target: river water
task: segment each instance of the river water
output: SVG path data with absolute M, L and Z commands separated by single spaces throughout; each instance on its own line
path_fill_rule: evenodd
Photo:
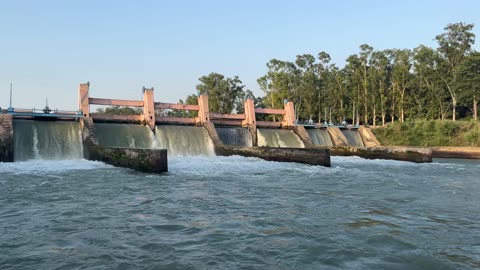
M 86 160 L 63 161 L 30 161 L 0 164 L 0 269 L 471 269 L 480 268 L 480 162 L 464 160 L 437 160 L 430 164 L 417 164 L 397 161 L 369 160 L 353 157 L 332 157 L 332 168 L 288 163 L 268 162 L 254 158 L 232 157 L 198 157 L 170 158 L 169 173 L 161 175 L 145 174 Z

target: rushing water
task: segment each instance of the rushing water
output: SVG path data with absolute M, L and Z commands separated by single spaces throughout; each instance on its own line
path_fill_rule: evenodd
M 264 128 L 266 129 L 257 129 L 258 146 L 279 147 L 285 147 L 304 148 L 304 145 L 300 138 L 291 130 L 277 129 L 270 129 Z
M 119 147 L 142 148 L 150 148 L 152 144 L 152 140 L 151 131 L 148 127 L 143 125 L 129 124 L 103 123 L 95 123 L 95 134 L 97 138 L 100 145 L 110 147 Z
M 168 156 L 180 156 L 203 155 L 214 155 L 214 150 L 213 143 L 210 138 L 207 131 L 203 127 L 183 126 L 174 126 L 164 125 L 162 126 L 157 126 L 156 129 L 153 148 L 164 148 L 168 150 Z
M 216 127 L 216 130 L 222 142 L 226 145 L 240 146 L 247 147 L 252 147 L 252 138 L 250 132 L 247 128 L 237 127 Z
M 0 269 L 474 269 L 480 267 L 480 161 L 439 160 L 429 164 L 376 160 L 366 160 L 354 157 L 332 157 L 332 168 L 288 163 L 267 162 L 252 157 L 171 157 L 168 173 L 160 175 L 145 174 L 84 160 L 64 161 L 33 161 L 13 163 L 0 163 Z
M 168 156 L 206 155 L 214 155 L 214 151 L 213 144 L 206 130 L 202 127 L 184 126 L 156 126 L 155 130 L 155 134 L 146 126 L 142 125 L 128 124 L 95 123 L 95 129 L 99 144 L 104 146 L 111 147 L 151 148 L 164 148 L 168 150 Z
M 321 129 L 306 129 L 312 141 L 315 145 L 328 146 L 333 146 L 333 144 L 330 136 L 327 130 L 328 129 L 323 128 Z
M 43 159 L 54 160 L 63 159 L 82 158 L 83 154 L 83 144 L 79 125 L 77 122 L 45 121 L 17 120 L 14 121 L 14 145 L 15 161 L 22 161 L 36 159 Z
M 341 129 L 341 130 L 343 134 L 346 138 L 350 146 L 363 147 L 364 147 L 364 144 L 360 134 L 358 130 L 354 129 Z

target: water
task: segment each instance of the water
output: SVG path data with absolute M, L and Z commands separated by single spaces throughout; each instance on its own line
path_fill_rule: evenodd
M 202 127 L 184 126 L 175 126 L 164 125 L 160 126 L 157 126 L 156 129 L 153 148 L 166 148 L 168 151 L 168 156 L 181 156 L 204 155 L 210 156 L 214 155 L 214 147 L 206 129 Z
M 246 147 L 251 147 L 252 145 L 252 140 L 250 132 L 247 128 L 233 127 L 216 127 L 216 130 L 220 138 L 225 145 L 241 146 Z
M 300 138 L 291 130 L 277 129 L 257 129 L 258 142 L 258 146 L 281 147 L 287 147 L 304 148 L 304 145 Z
M 332 157 L 332 168 L 288 163 L 268 162 L 253 158 L 197 156 L 170 158 L 169 173 L 160 175 L 145 174 L 88 161 L 33 161 L 14 163 L 0 163 L 0 269 L 475 269 L 480 267 L 480 162 L 464 160 L 436 160 L 429 165 L 395 161 L 369 160 L 353 157 Z
M 315 145 L 328 146 L 333 146 L 333 144 L 330 136 L 327 130 L 325 129 L 306 129 L 313 142 Z
M 100 145 L 111 147 L 149 148 L 163 148 L 168 150 L 168 156 L 208 155 L 214 155 L 214 151 L 213 144 L 206 130 L 202 127 L 182 126 L 157 126 L 154 134 L 148 127 L 143 125 L 125 124 L 95 123 L 96 134 Z
M 99 144 L 103 146 L 110 147 L 119 147 L 142 148 L 150 148 L 153 142 L 151 134 L 152 132 L 148 127 L 143 125 L 127 124 L 101 123 L 95 123 L 95 133 L 97 137 Z
M 359 130 L 349 129 L 341 129 L 341 130 L 343 134 L 347 139 L 349 145 L 352 146 L 360 147 L 364 147 L 364 144 L 360 134 L 358 131 Z
M 15 161 L 23 161 L 33 159 L 48 159 L 53 160 L 79 158 L 83 158 L 83 146 L 80 128 L 78 122 L 46 121 L 41 121 L 21 120 L 15 119 L 14 124 L 14 157 Z

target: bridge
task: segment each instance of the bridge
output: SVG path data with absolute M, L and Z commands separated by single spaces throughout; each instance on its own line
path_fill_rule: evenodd
M 255 108 L 252 98 L 245 100 L 244 107 L 244 113 L 240 114 L 223 114 L 209 111 L 208 95 L 200 95 L 198 98 L 198 105 L 192 105 L 158 102 L 154 102 L 154 88 L 143 89 L 143 100 L 133 100 L 111 99 L 90 97 L 89 92 L 89 83 L 79 85 L 79 109 L 82 113 L 84 117 L 90 117 L 95 121 L 113 121 L 136 122 L 143 122 L 153 130 L 157 124 L 201 125 L 207 123 L 223 125 L 248 127 L 255 131 L 257 127 L 278 128 L 286 128 L 295 126 L 295 114 L 293 102 L 286 102 L 283 109 Z M 143 115 L 117 115 L 94 113 L 90 113 L 90 105 L 124 106 L 142 108 Z M 156 114 L 157 110 L 183 110 L 197 113 L 197 117 L 173 117 Z M 279 122 L 265 121 L 256 121 L 256 114 L 263 114 L 280 115 L 283 120 Z

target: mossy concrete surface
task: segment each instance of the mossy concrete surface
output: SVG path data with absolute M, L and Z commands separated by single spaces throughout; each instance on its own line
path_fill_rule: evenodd
M 432 148 L 412 147 L 383 147 L 331 147 L 331 154 L 334 156 L 356 156 L 368 159 L 384 159 L 404 161 L 408 161 L 412 162 L 421 163 L 432 162 Z
M 433 157 L 436 158 L 455 158 L 476 159 L 480 159 L 480 147 L 432 147 L 433 153 Z
M 99 145 L 95 133 L 95 129 L 91 118 L 83 118 L 81 121 L 84 149 L 84 158 L 90 160 L 101 161 L 114 166 L 130 168 L 138 171 L 150 173 L 157 173 L 168 172 L 168 168 L 167 149 L 149 149 L 104 147 Z
M 329 167 L 331 166 L 330 155 L 330 150 L 326 148 L 284 148 L 262 147 L 245 147 L 225 146 L 223 147 L 216 147 L 216 154 L 222 156 L 227 156 L 236 155 L 248 157 L 257 157 L 265 160 L 283 162 L 293 162 L 314 165 L 319 165 Z
M 14 162 L 14 149 L 13 128 L 13 119 L 11 115 L 4 114 L 0 114 L 0 162 Z
M 114 166 L 128 168 L 147 173 L 157 173 L 168 172 L 167 151 L 166 149 L 148 149 L 126 148 L 118 148 L 104 147 L 93 145 L 87 146 L 89 154 L 88 159 L 91 160 L 101 161 Z

